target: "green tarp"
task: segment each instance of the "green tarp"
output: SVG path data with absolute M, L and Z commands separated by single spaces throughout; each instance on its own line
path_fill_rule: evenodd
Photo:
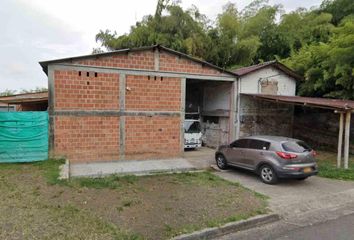
M 0 163 L 5 162 L 29 162 L 45 160 L 48 158 L 48 112 L 0 112 Z

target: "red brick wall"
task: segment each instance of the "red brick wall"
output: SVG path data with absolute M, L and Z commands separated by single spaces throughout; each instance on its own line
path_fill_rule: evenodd
M 163 111 L 180 111 L 181 105 L 181 82 L 180 78 L 168 78 L 141 76 L 127 76 L 126 81 L 126 86 L 129 87 L 130 91 L 126 91 L 126 105 L 125 103 L 126 110 Z
M 154 70 L 154 52 L 151 50 L 144 51 L 125 53 L 117 53 L 116 55 L 106 56 L 101 56 L 97 58 L 79 60 L 75 60 L 73 63 L 77 64 L 95 66 L 122 68 L 142 69 L 149 70 Z M 186 58 L 175 55 L 165 51 L 161 50 L 160 53 L 160 57 L 159 61 L 160 71 L 167 71 L 176 72 L 197 74 L 212 75 L 221 75 L 220 71 L 205 65 L 204 66 L 200 63 L 195 62 Z
M 87 76 L 87 72 L 81 71 L 81 76 L 79 75 L 79 71 L 54 71 L 55 103 L 55 110 L 71 110 L 75 109 L 86 110 L 106 110 L 119 109 L 119 75 L 117 74 L 97 73 L 97 78 L 94 72 L 89 72 L 89 76 Z
M 180 152 L 180 117 L 156 116 L 151 117 L 141 116 L 130 116 L 126 117 L 125 130 L 126 137 L 125 141 L 126 147 L 125 151 L 126 159 L 141 159 L 162 158 L 179 156 Z
M 56 155 L 67 157 L 70 161 L 75 162 L 104 161 L 119 160 L 119 117 L 86 116 L 57 116 L 55 119 L 55 151 Z
M 154 54 L 152 50 L 145 51 L 138 52 L 122 53 L 117 53 L 116 55 L 106 56 L 100 57 L 96 59 L 95 58 L 91 59 L 79 60 L 73 62 L 77 64 L 96 66 L 112 67 L 121 68 L 145 69 L 152 70 L 154 69 Z
M 86 162 L 102 160 L 106 161 L 119 159 L 119 117 L 85 116 L 56 116 L 54 123 L 54 149 L 56 155 L 63 155 L 73 162 Z M 119 110 L 119 74 L 100 73 L 96 76 L 92 72 L 87 76 L 87 72 L 81 71 L 81 77 L 78 71 L 54 71 L 54 91 L 55 95 L 54 110 L 78 110 L 82 111 L 101 110 Z M 125 153 L 126 159 L 143 159 L 175 157 L 180 155 L 180 131 L 181 125 L 179 116 L 125 116 Z M 150 76 L 127 76 L 126 78 L 126 86 L 130 89 L 126 91 L 125 107 L 126 111 L 181 111 L 181 78 L 171 78 Z M 149 50 L 140 52 L 134 52 L 101 57 L 85 60 L 73 61 L 77 64 L 123 68 L 145 69 L 154 70 L 154 53 Z M 161 51 L 160 56 L 160 71 L 167 71 L 184 72 L 197 74 L 220 75 L 219 71 L 195 62 Z
M 169 71 L 176 72 L 191 73 L 195 74 L 214 75 L 220 75 L 219 71 L 213 68 L 207 67 L 209 66 L 204 66 L 200 63 L 195 62 L 185 58 L 181 57 L 165 52 L 161 52 L 160 55 L 160 71 Z

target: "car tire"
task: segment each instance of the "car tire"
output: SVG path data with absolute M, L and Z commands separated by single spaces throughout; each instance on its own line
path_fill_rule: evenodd
M 227 162 L 225 157 L 221 154 L 218 154 L 216 157 L 216 165 L 217 165 L 219 169 L 224 170 L 228 168 Z
M 259 170 L 259 174 L 262 181 L 267 184 L 276 184 L 278 182 L 278 178 L 276 173 L 273 168 L 269 165 L 267 164 L 265 164 L 261 166 Z
M 306 180 L 308 177 L 304 177 L 300 178 L 297 178 L 297 180 L 302 181 Z

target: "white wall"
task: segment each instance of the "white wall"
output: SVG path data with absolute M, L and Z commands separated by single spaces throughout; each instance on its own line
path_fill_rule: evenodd
M 232 85 L 229 83 L 220 83 L 220 84 L 212 86 L 208 86 L 204 88 L 203 110 L 204 111 L 213 111 L 222 109 L 223 110 L 230 110 L 230 97 Z
M 241 87 L 240 92 L 243 93 L 247 93 L 254 94 L 261 93 L 261 87 L 259 82 L 260 78 L 267 78 L 271 81 L 278 81 L 278 90 L 277 95 L 295 96 L 296 90 L 296 80 L 287 75 L 281 71 L 271 66 L 264 68 L 248 74 L 240 78 Z

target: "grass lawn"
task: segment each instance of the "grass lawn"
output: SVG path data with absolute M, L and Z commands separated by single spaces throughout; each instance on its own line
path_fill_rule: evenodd
M 336 153 L 331 152 L 319 151 L 317 156 L 316 159 L 318 160 L 319 172 L 318 176 L 329 178 L 344 180 L 350 180 L 354 181 L 354 156 L 350 154 L 349 163 L 349 169 L 342 169 L 344 168 L 339 169 L 336 167 L 337 155 Z M 343 163 L 342 161 L 342 165 L 343 167 Z
M 53 160 L 32 164 L 0 164 L 0 239 L 155 239 L 167 239 L 174 236 L 208 227 L 218 226 L 228 222 L 244 219 L 267 212 L 267 202 L 264 196 L 248 190 L 237 184 L 226 181 L 208 172 L 162 175 L 139 177 L 131 176 L 119 177 L 115 176 L 99 179 L 81 178 L 68 181 L 60 181 L 56 179 L 58 175 L 58 167 L 62 162 Z

